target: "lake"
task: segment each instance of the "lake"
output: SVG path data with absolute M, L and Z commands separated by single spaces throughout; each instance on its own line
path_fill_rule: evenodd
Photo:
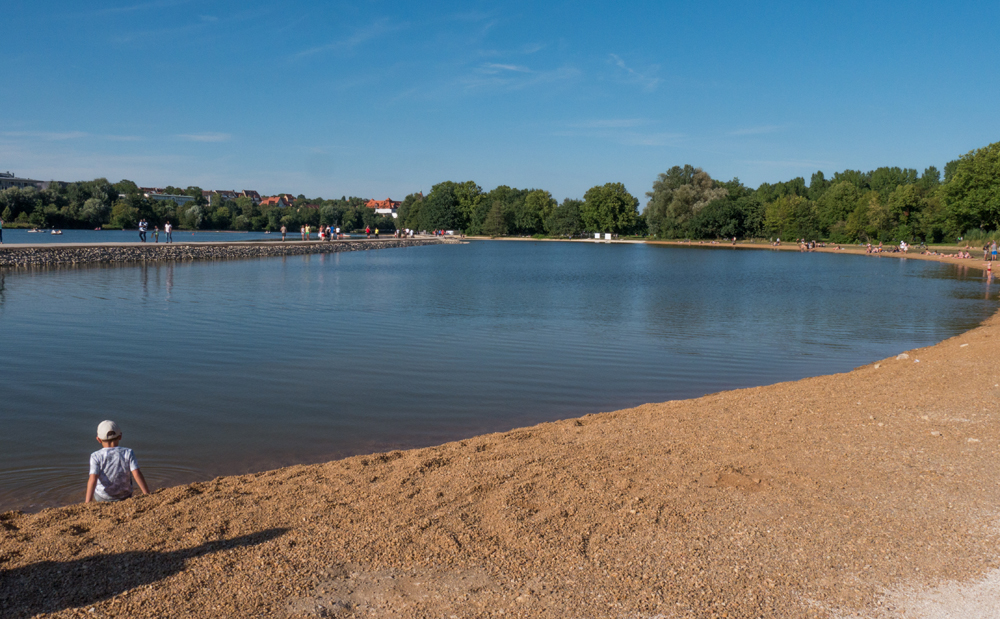
M 152 487 L 377 451 L 421 446 L 573 416 L 842 371 L 967 331 L 998 310 L 997 292 L 977 270 L 933 262 L 864 256 L 616 244 L 482 241 L 473 243 L 250 260 L 0 271 L 0 417 L 6 435 L 0 457 L 0 510 L 38 508 L 82 501 L 97 424 L 106 417 L 117 421 Z

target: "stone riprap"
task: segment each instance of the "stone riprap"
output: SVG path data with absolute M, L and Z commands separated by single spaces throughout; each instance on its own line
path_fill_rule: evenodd
M 140 244 L 61 245 L 20 247 L 8 245 L 0 248 L 0 267 L 75 265 L 106 263 L 162 262 L 169 261 L 242 259 L 406 247 L 437 244 L 443 242 L 437 239 L 387 239 L 383 240 L 360 240 L 324 242 L 267 242 Z

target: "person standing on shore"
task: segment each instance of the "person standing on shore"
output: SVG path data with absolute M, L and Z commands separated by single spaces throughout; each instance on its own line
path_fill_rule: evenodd
M 146 242 L 146 229 L 147 224 L 145 219 L 141 219 L 138 226 L 140 241 L 144 243 Z
M 0 219 L 0 245 L 4 244 L 3 243 L 2 235 L 3 227 L 3 221 L 1 217 Z
M 154 243 L 158 243 L 159 231 L 159 226 L 157 225 L 155 226 L 154 227 Z
M 991 252 L 991 261 L 996 261 L 997 257 L 997 245 L 996 240 L 992 241 L 990 246 Z
M 164 232 L 165 230 L 165 243 L 172 243 L 172 226 L 168 219 L 165 223 Z
M 286 226 L 282 225 L 280 229 L 280 230 L 282 237 L 282 238 L 283 243 L 286 239 L 286 234 L 287 230 Z

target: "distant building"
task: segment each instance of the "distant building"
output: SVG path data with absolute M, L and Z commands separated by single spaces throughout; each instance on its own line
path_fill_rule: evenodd
M 288 202 L 283 195 L 281 195 L 261 199 L 260 206 L 275 206 L 283 208 L 289 206 L 289 202 Z
M 18 177 L 9 171 L 4 173 L 0 173 L 0 190 L 7 189 L 13 187 L 25 188 L 26 187 L 33 187 L 41 189 L 43 182 L 36 180 Z
M 259 205 L 261 203 L 262 199 L 260 195 L 257 191 L 253 190 L 245 190 L 245 189 L 241 191 L 240 196 L 250 198 L 254 203 Z
M 213 199 L 213 195 L 219 195 L 225 200 L 233 201 L 241 195 L 234 190 L 203 190 L 202 193 L 203 198 L 211 205 Z
M 172 200 L 179 206 L 195 200 L 192 196 L 184 195 L 176 195 L 160 193 L 156 193 L 144 192 L 143 195 L 146 198 L 158 201 L 167 201 Z M 148 188 L 140 188 L 144 190 Z
M 401 202 L 392 200 L 388 198 L 386 200 L 380 201 L 372 199 L 366 203 L 366 207 L 374 209 L 376 213 L 386 215 L 391 214 L 395 219 L 397 216 L 397 212 Z

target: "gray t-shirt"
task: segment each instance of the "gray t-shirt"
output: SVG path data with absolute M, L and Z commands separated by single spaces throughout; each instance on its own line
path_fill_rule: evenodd
M 139 468 L 132 450 L 124 447 L 112 447 L 101 449 L 91 454 L 90 461 L 90 474 L 98 475 L 95 494 L 99 499 L 107 501 L 121 500 L 130 497 L 132 493 L 132 479 L 131 472 Z

